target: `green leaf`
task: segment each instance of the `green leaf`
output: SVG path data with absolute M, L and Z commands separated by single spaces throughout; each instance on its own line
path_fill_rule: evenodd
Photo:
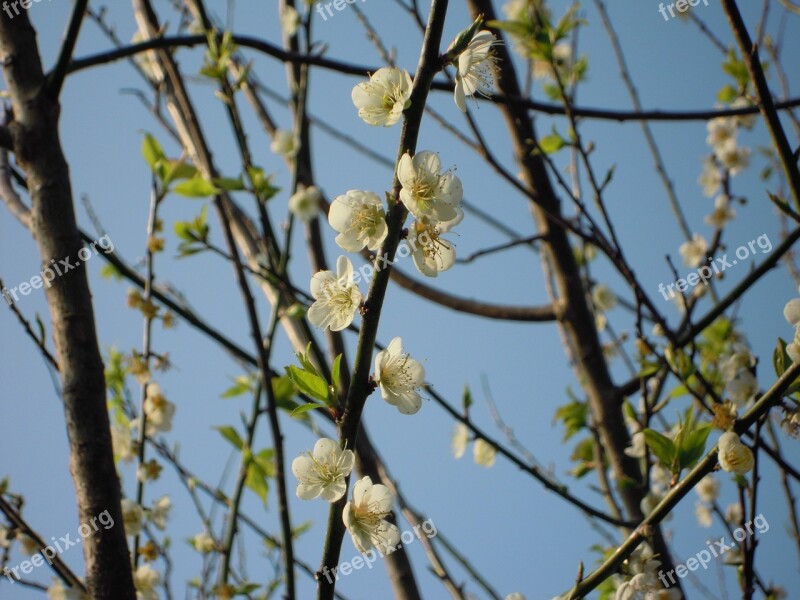
M 264 504 L 267 505 L 267 497 L 269 489 L 267 477 L 262 468 L 253 460 L 248 465 L 247 473 L 245 481 L 245 485 L 259 496 Z
M 216 430 L 234 446 L 241 451 L 244 446 L 244 442 L 241 438 L 236 430 L 231 426 L 220 426 L 212 428 Z
M 176 185 L 173 189 L 174 192 L 185 197 L 195 198 L 208 197 L 219 193 L 220 190 L 210 182 L 200 177 L 194 177 L 194 178 L 184 181 Z
M 704 454 L 706 442 L 712 428 L 710 424 L 703 424 L 682 436 L 678 453 L 678 465 L 679 469 L 688 469 L 693 467 L 696 463 Z
M 328 386 L 326 381 L 320 376 L 301 369 L 295 366 L 291 365 L 286 367 L 287 373 L 297 388 L 303 393 L 323 403 L 327 401 L 328 397 Z
M 272 380 L 273 391 L 276 401 L 280 406 L 280 403 L 292 399 L 295 394 L 295 388 L 291 379 L 287 376 L 282 376 L 278 377 L 273 377 Z
M 554 133 L 543 137 L 539 141 L 539 147 L 541 151 L 548 155 L 555 153 L 566 145 L 565 141 L 556 133 Z
M 122 275 L 115 265 L 109 263 L 101 266 L 100 273 L 101 277 L 106 278 L 112 278 L 116 280 L 122 280 Z
M 325 408 L 324 404 L 312 403 L 314 402 L 301 405 L 294 409 L 290 414 L 290 416 L 296 418 L 301 416 L 307 412 L 314 409 L 319 408 Z
M 465 385 L 462 397 L 462 402 L 465 414 L 466 414 L 473 403 L 471 391 L 468 385 Z
M 242 191 L 246 189 L 243 181 L 241 176 L 237 178 L 228 178 L 224 177 L 216 178 L 212 180 L 214 184 L 219 188 L 228 191 Z
M 778 338 L 777 345 L 773 353 L 773 365 L 777 377 L 780 378 L 792 362 L 786 351 L 787 344 L 782 338 Z
M 587 404 L 576 400 L 560 407 L 556 411 L 555 418 L 564 422 L 565 431 L 563 441 L 568 440 L 587 426 L 588 412 L 588 408 Z
M 244 394 L 253 390 L 253 385 L 252 378 L 246 374 L 235 378 L 234 385 L 227 389 L 221 396 L 221 398 L 232 398 Z
M 332 380 L 331 385 L 334 391 L 334 394 L 338 394 L 338 392 L 340 381 L 340 375 L 342 354 L 338 354 L 335 358 L 332 366 L 331 373 Z M 334 395 L 334 401 L 337 397 Z
M 151 169 L 155 171 L 157 163 L 167 158 L 159 142 L 150 134 L 146 133 L 143 140 L 141 152 L 146 162 Z
M 182 161 L 175 160 L 169 162 L 162 182 L 166 185 L 174 181 L 182 179 L 189 179 L 194 178 L 197 174 L 197 169 L 194 167 Z
M 676 456 L 676 448 L 674 442 L 665 436 L 649 428 L 644 430 L 645 441 L 649 449 L 664 467 L 671 469 Z
M 262 471 L 267 477 L 275 477 L 276 471 L 274 460 L 274 450 L 270 448 L 267 448 L 260 451 L 260 452 L 253 456 L 253 459 Z
M 729 104 L 733 102 L 736 98 L 738 94 L 736 90 L 732 85 L 726 84 L 718 93 L 717 97 L 719 101 L 725 104 Z

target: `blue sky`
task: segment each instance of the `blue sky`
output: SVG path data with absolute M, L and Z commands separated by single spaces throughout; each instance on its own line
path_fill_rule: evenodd
M 580 560 L 591 566 L 598 557 L 587 549 L 601 540 L 579 513 L 500 458 L 490 471 L 474 465 L 469 456 L 455 462 L 449 451 L 452 422 L 434 402 L 425 402 L 417 416 L 404 417 L 374 395 L 366 406 L 365 423 L 404 492 L 480 570 L 502 595 L 521 590 L 530 599 L 550 598 L 571 585 Z M 497 437 L 481 388 L 485 375 L 503 417 L 542 463 L 594 505 L 604 504 L 596 491 L 566 478 L 572 444 L 563 445 L 552 414 L 567 401 L 566 388 L 578 389 L 553 325 L 495 322 L 449 312 L 391 286 L 384 308 L 379 340 L 402 335 L 405 348 L 422 361 L 435 388 L 456 405 L 466 383 L 477 399 L 471 417 Z M 123 90 L 144 87 L 137 74 L 124 62 L 78 73 L 67 80 L 62 99 L 61 137 L 70 167 L 79 223 L 91 232 L 91 223 L 79 199 L 86 195 L 119 253 L 131 263 L 143 255 L 150 175 L 139 151 L 143 131 L 155 133 L 172 155 L 178 152 L 139 102 Z M 78 530 L 61 407 L 44 363 L 9 311 L 0 309 L 0 371 L 7 413 L 0 426 L 1 474 L 11 477 L 11 490 L 26 497 L 25 515 L 46 539 Z M 675 324 L 679 314 L 658 296 L 657 284 L 673 280 L 664 254 L 676 259 L 681 238 L 637 124 L 586 122 L 582 136 L 595 141 L 594 164 L 598 172 L 617 166 L 606 200 L 625 252 L 644 286 Z M 725 79 L 719 67 L 725 57 L 690 24 L 662 18 L 653 0 L 618 0 L 609 9 L 644 106 L 653 109 L 709 109 Z M 155 349 L 168 352 L 175 369 L 158 380 L 178 410 L 168 442 L 180 445 L 181 459 L 207 481 L 215 482 L 234 456 L 211 426 L 239 424 L 239 412 L 248 410 L 249 398 L 219 399 L 242 368 L 184 322 L 172 331 L 156 328 Z M 230 267 L 211 255 L 176 260 L 177 241 L 169 234 L 166 251 L 157 258 L 156 275 L 182 291 L 199 314 L 240 344 L 249 348 L 248 327 Z M 547 301 L 538 256 L 522 248 L 454 268 L 432 283 L 452 293 L 500 303 L 532 305 Z M 438 150 L 445 166 L 455 165 L 468 199 L 528 236 L 536 232 L 525 201 L 436 123 L 426 117 L 417 149 Z M 692 229 L 711 237 L 703 218 L 713 206 L 695 183 L 706 152 L 704 123 L 656 123 L 652 127 Z M 769 359 L 776 337 L 792 335 L 780 312 L 797 291 L 783 268 L 766 275 L 738 308 L 743 330 L 761 363 L 758 374 L 763 387 L 773 379 Z M 349 94 L 358 79 L 318 70 L 312 73 L 310 111 L 316 118 L 345 131 L 385 156 L 394 157 L 400 129 L 369 128 L 358 118 Z M 381 192 L 391 185 L 391 172 L 316 130 L 313 135 L 316 180 L 329 197 L 356 188 Z M 589 77 L 577 96 L 583 106 L 626 109 L 631 105 L 592 2 L 585 6 L 587 25 L 580 32 L 580 52 L 589 55 Z M 759 573 L 789 588 L 798 583 L 797 559 L 785 533 L 786 509 L 774 469 L 766 463 L 759 506 L 771 525 L 759 548 Z M 88 262 L 101 347 L 129 351 L 141 343 L 141 317 L 125 307 L 125 284 L 99 278 L 100 257 Z M 184 582 L 199 572 L 200 560 L 183 540 L 202 529 L 191 502 L 168 468 L 161 480 L 148 487 L 147 501 L 169 493 L 174 503 L 169 533 L 173 540 L 174 595 L 183 596 Z M 725 234 L 731 249 L 766 233 L 777 246 L 778 225 L 758 174 L 764 162 L 754 151 L 754 166 L 735 180 L 735 190 L 749 199 Z M 329 56 L 366 65 L 381 65 L 351 9 L 346 9 L 314 27 Z M 224 113 L 211 85 L 194 78 L 190 88 L 219 167 L 227 175 L 238 175 L 237 155 Z M 414 71 L 421 35 L 392 1 L 366 0 L 358 5 L 398 54 L 398 64 Z M 39 272 L 38 252 L 30 236 L 6 211 L 0 211 L 0 275 L 10 287 Z M 696 526 L 693 494 L 681 504 L 668 524 L 677 561 L 685 561 L 723 532 Z M 61 2 L 34 4 L 30 10 L 46 66 L 53 65 L 70 6 Z M 237 0 L 232 27 L 237 32 L 278 40 L 275 1 Z M 293 520 L 315 524 L 297 543 L 298 554 L 311 565 L 318 565 L 328 507 L 321 501 L 304 503 L 292 498 Z M 246 124 L 256 159 L 286 189 L 291 177 L 245 106 Z M 341 591 L 353 599 L 390 597 L 384 569 L 351 574 L 341 582 Z M 495 108 L 482 103 L 475 114 L 499 158 L 514 169 L 504 124 Z M 461 257 L 504 239 L 469 214 L 458 230 L 457 251 Z M 166 231 L 197 214 L 204 202 L 171 196 L 162 208 Z M 286 95 L 284 66 L 268 57 L 248 53 L 262 82 Z M 446 594 L 428 570 L 419 543 L 409 548 L 425 598 L 441 598 Z M 283 416 L 289 459 L 314 445 L 315 436 Z M 273 532 L 278 530 L 273 491 L 267 513 L 253 494 L 244 503 L 245 511 Z M 732 41 L 719 5 L 699 6 L 696 12 L 725 43 Z M 87 20 L 75 54 L 81 57 L 109 47 L 101 33 Z M 123 40 L 135 33 L 128 2 L 117 2 L 107 13 Z M 786 24 L 785 66 L 791 79 L 800 47 L 796 16 Z M 697 576 L 705 586 L 717 591 L 720 571 L 733 598 L 736 586 L 731 570 L 716 563 Z M 295 232 L 293 281 L 306 288 L 309 276 L 303 237 Z M 448 41 L 470 21 L 463 3 L 452 1 L 444 36 Z M 449 94 L 436 92 L 430 104 L 458 127 L 464 124 Z M 271 572 L 257 544 L 249 541 L 248 569 L 254 581 Z M 47 324 L 45 296 L 39 289 L 17 304 L 30 319 L 38 312 Z M 185 73 L 197 73 L 202 51 L 182 49 L 176 54 Z M 766 146 L 770 139 L 761 123 L 740 138 L 749 147 Z M 601 260 L 593 269 L 594 276 L 620 291 L 620 278 Z M 564 119 L 536 116 L 537 131 L 565 130 Z M 286 191 L 270 202 L 275 223 L 286 220 Z M 747 24 L 754 30 L 761 3 L 741 2 Z M 724 293 L 745 275 L 749 265 L 736 267 L 719 287 Z M 278 368 L 293 361 L 288 344 L 281 338 L 274 364 Z M 618 308 L 609 318 L 618 331 L 632 328 L 629 316 Z M 2 596 L 22 600 L 38 594 L 4 586 Z M 722 474 L 724 505 L 735 500 L 730 478 Z M 300 575 L 299 598 L 312 597 L 313 583 Z M 81 571 L 81 551 L 72 548 L 63 559 Z M 270 107 L 284 128 L 290 125 L 288 112 L 273 103 Z M 339 252 L 326 225 L 326 246 L 331 263 Z M 224 20 L 227 2 L 213 0 L 207 6 Z M 133 493 L 135 476 L 129 468 L 123 474 L 125 492 Z M 771 11 L 769 31 L 775 31 L 782 11 L 776 4 Z M 267 428 L 261 424 L 256 447 L 270 446 Z M 629 377 L 619 360 L 612 365 L 617 382 Z M 798 458 L 797 441 L 784 442 L 788 457 Z M 349 559 L 357 553 L 346 537 L 341 558 Z M 164 1 L 156 3 L 162 17 L 175 22 Z M 51 577 L 42 567 L 34 576 L 45 583 Z M 554 14 L 562 14 L 566 2 L 552 2 Z M 269 306 L 258 300 L 263 323 Z M 218 225 L 212 221 L 212 236 L 220 241 Z M 410 262 L 399 267 L 416 276 Z M 347 336 L 351 357 L 356 338 Z

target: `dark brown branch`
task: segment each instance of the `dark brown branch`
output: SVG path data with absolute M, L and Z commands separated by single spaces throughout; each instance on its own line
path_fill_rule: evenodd
M 135 600 L 135 593 L 120 505 L 120 485 L 114 462 L 106 400 L 104 369 L 98 345 L 92 304 L 85 266 L 81 263 L 57 279 L 46 290 L 61 378 L 65 420 L 70 449 L 70 468 L 75 487 L 80 521 L 86 524 L 106 510 L 117 526 L 100 530 L 84 542 L 87 587 L 93 598 L 103 600 Z M 31 223 L 43 263 L 77 256 L 82 244 L 75 218 L 68 166 L 60 144 L 58 129 L 59 106 L 56 99 L 48 93 L 36 42 L 36 34 L 24 11 L 13 20 L 0 18 L 0 57 L 14 112 L 14 121 L 10 127 L 17 164 L 25 171 L 31 193 Z
M 664 110 L 623 111 L 584 107 L 573 107 L 572 112 L 577 117 L 621 122 L 646 120 L 655 121 L 705 121 L 719 117 L 755 114 L 759 110 L 753 107 L 701 110 L 668 111 Z M 373 65 L 357 65 L 320 56 L 291 53 L 263 40 L 249 36 L 233 35 L 233 41 L 240 46 L 256 50 L 285 62 L 309 64 L 348 75 L 363 77 L 368 73 L 378 70 Z M 71 73 L 123 59 L 148 50 L 164 48 L 191 47 L 207 44 L 207 38 L 202 35 L 185 36 L 167 36 L 74 60 L 67 72 Z M 516 105 L 546 114 L 566 115 L 564 106 L 534 101 L 519 95 L 513 95 L 498 93 L 488 99 L 478 98 L 483 101 L 504 105 Z M 434 81 L 431 86 L 432 90 L 452 93 L 453 85 L 444 81 Z M 776 103 L 775 108 L 782 109 L 800 106 L 800 97 Z

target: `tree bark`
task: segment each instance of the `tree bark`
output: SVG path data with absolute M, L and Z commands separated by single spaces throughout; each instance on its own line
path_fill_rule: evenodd
M 92 520 L 105 511 L 113 518 L 114 526 L 107 529 L 101 527 L 83 540 L 88 590 L 93 599 L 132 600 L 136 597 L 120 505 L 120 486 L 114 463 L 107 408 L 103 365 L 97 341 L 91 296 L 84 266 L 77 256 L 82 244 L 74 214 L 68 166 L 60 144 L 58 126 L 60 108 L 57 96 L 50 93 L 39 57 L 35 34 L 26 13 L 22 12 L 13 19 L 0 18 L 0 57 L 12 102 L 14 117 L 9 126 L 17 162 L 26 174 L 32 203 L 31 214 L 33 232 L 42 260 L 43 269 L 58 265 L 63 272 L 45 290 L 51 317 L 55 344 L 60 370 L 65 417 L 70 450 L 70 467 L 76 491 L 81 524 L 91 524 Z M 68 261 L 74 267 L 68 270 L 62 260 Z

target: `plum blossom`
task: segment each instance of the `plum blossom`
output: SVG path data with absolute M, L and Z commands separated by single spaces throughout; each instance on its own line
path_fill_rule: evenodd
M 300 185 L 297 190 L 290 198 L 288 203 L 288 207 L 291 213 L 296 217 L 305 222 L 311 221 L 317 214 L 319 210 L 319 204 L 321 197 L 321 191 L 314 185 L 307 187 Z
M 454 100 L 460 111 L 466 112 L 466 97 L 472 97 L 477 93 L 486 97 L 490 96 L 493 88 L 493 66 L 497 59 L 492 50 L 492 46 L 498 43 L 497 38 L 490 31 L 482 30 L 475 34 L 465 50 L 458 56 L 454 92 Z
M 385 220 L 385 212 L 383 204 L 378 195 L 372 192 L 359 190 L 350 190 L 343 195 L 337 196 L 331 204 L 328 217 L 331 227 L 339 233 L 334 241 L 343 249 L 350 252 L 357 252 L 366 247 L 373 252 L 378 249 L 386 237 L 388 231 Z
M 743 475 L 752 469 L 754 465 L 754 459 L 752 451 L 740 441 L 739 436 L 733 432 L 726 432 L 720 436 L 718 443 L 718 460 L 723 470 Z
M 377 546 L 381 552 L 395 547 L 400 539 L 399 529 L 394 525 L 388 522 L 385 518 L 391 513 L 393 498 L 387 487 L 381 484 L 373 484 L 370 476 L 366 476 L 355 484 L 353 491 L 353 499 L 345 505 L 343 513 L 343 521 L 350 533 L 354 544 L 359 551 L 363 553 Z
M 292 464 L 292 472 L 298 480 L 296 491 L 297 497 L 307 501 L 320 496 L 328 502 L 334 502 L 340 499 L 347 491 L 346 479 L 350 474 L 354 465 L 354 453 L 350 450 L 341 448 L 337 442 L 328 438 L 321 438 L 316 442 L 313 451 L 295 458 Z
M 337 261 L 337 270 L 336 274 L 330 271 L 320 271 L 313 276 L 310 283 L 311 293 L 315 301 L 308 310 L 308 318 L 315 327 L 322 329 L 329 328 L 333 331 L 340 331 L 350 325 L 362 301 L 362 295 L 357 285 L 354 281 L 353 266 L 350 260 L 345 256 L 340 256 Z
M 405 108 L 409 106 L 412 84 L 412 80 L 408 72 L 395 67 L 383 67 L 372 74 L 369 82 L 361 82 L 353 88 L 351 95 L 353 102 L 358 109 L 358 116 L 369 125 L 389 127 L 399 121 Z
M 403 414 L 414 414 L 421 408 L 421 398 L 417 390 L 424 386 L 425 372 L 424 367 L 407 353 L 403 352 L 402 341 L 401 337 L 394 337 L 387 347 L 376 355 L 374 380 L 379 385 L 382 398 L 391 405 L 395 406 Z
M 441 173 L 441 161 L 436 153 L 429 151 L 419 151 L 412 157 L 407 153 L 402 156 L 397 166 L 397 176 L 402 186 L 399 197 L 408 210 L 418 219 L 427 218 L 434 221 L 450 221 L 458 217 L 458 208 L 464 195 L 460 179 L 450 172 Z

